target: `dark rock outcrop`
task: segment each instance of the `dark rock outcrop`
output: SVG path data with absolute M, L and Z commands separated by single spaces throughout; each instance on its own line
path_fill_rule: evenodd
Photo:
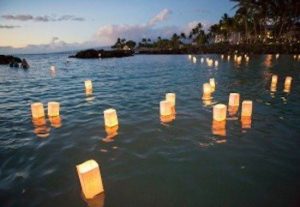
M 80 51 L 75 54 L 74 56 L 70 56 L 70 58 L 80 58 L 84 59 L 93 58 L 107 58 L 120 57 L 124 57 L 133 56 L 134 55 L 134 51 L 130 50 L 113 50 L 109 51 L 101 50 L 90 49 L 88 50 Z
M 17 57 L 11 56 L 0 55 L 0 64 L 5 64 L 7 65 L 11 63 L 17 63 L 17 64 L 22 62 L 22 61 L 21 59 Z

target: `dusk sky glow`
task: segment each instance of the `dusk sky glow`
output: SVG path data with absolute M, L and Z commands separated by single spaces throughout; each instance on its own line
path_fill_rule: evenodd
M 115 42 L 116 38 L 120 37 L 137 41 L 144 37 L 156 38 L 157 36 L 168 37 L 174 33 L 187 32 L 197 23 L 200 22 L 207 28 L 212 24 L 218 22 L 220 18 L 224 13 L 233 14 L 233 9 L 234 3 L 227 0 L 184 0 L 180 1 L 168 0 L 157 1 L 139 0 L 131 0 L 127 1 L 115 0 L 110 1 L 96 0 L 81 1 L 63 0 L 42 1 L 38 0 L 32 0 L 28 1 L 20 0 L 0 0 L 0 53 L 29 53 L 52 52 L 86 48 L 98 46 L 105 46 L 110 45 Z

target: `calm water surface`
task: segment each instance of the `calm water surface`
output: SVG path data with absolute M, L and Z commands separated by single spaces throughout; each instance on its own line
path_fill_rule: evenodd
M 95 159 L 100 165 L 106 194 L 89 206 L 115 206 L 148 207 L 161 206 L 165 207 L 216 206 L 300 206 L 300 63 L 293 60 L 291 56 L 282 56 L 277 60 L 268 61 L 267 56 L 251 56 L 248 64 L 242 63 L 239 67 L 231 61 L 223 60 L 217 55 L 207 56 L 219 60 L 219 66 L 210 68 L 198 60 L 197 64 L 192 64 L 185 55 L 139 55 L 127 58 L 100 60 L 86 60 L 68 59 L 68 54 L 51 54 L 47 55 L 24 55 L 32 67 L 27 71 L 0 66 L 0 159 L 0 206 L 64 206 L 81 207 L 89 205 L 82 199 L 79 180 L 74 166 L 89 159 Z M 205 106 L 201 101 L 202 86 L 211 77 L 215 78 L 217 84 L 212 103 L 227 103 L 229 92 L 240 92 L 242 100 L 253 99 L 254 109 L 251 128 L 243 129 L 238 119 L 227 120 L 226 137 L 219 136 L 212 134 L 212 106 Z M 47 101 L 57 101 L 61 103 L 61 128 L 52 127 L 48 119 L 46 125 L 40 129 L 32 124 L 30 104 L 37 101 L 43 102 L 46 108 Z M 177 96 L 176 105 L 177 116 L 174 122 L 167 124 L 161 124 L 159 118 L 159 103 L 167 92 L 175 92 Z M 106 135 L 104 128 L 103 110 L 112 107 L 117 110 L 119 118 L 119 133 L 112 142 L 103 142 Z M 269 87 L 271 74 L 277 74 L 279 78 L 277 92 L 270 95 Z M 288 74 L 293 77 L 291 92 L 287 94 L 282 91 L 284 79 Z M 86 96 L 83 82 L 87 79 L 92 79 L 94 90 L 92 96 Z M 56 74 L 51 74 L 49 68 L 53 63 L 57 68 Z

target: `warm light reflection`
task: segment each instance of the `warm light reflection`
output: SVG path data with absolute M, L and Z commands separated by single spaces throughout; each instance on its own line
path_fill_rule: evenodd
M 219 63 L 218 60 L 215 60 L 214 65 L 216 67 L 218 67 Z
M 85 83 L 85 89 L 91 91 L 93 89 L 92 85 L 92 81 L 90 80 L 86 80 Z
M 38 102 L 31 104 L 31 108 L 32 116 L 34 119 L 40 118 L 45 116 L 44 111 L 44 107 L 42 103 Z
M 225 119 L 224 121 L 217 121 L 213 120 L 212 123 L 212 134 L 219 136 L 226 136 L 226 123 Z
M 202 100 L 204 106 L 208 106 L 212 105 L 212 99 L 208 99 L 210 100 Z
M 84 194 L 83 197 L 84 201 L 87 203 L 88 207 L 104 207 L 105 195 L 106 194 L 103 193 L 99 194 L 95 196 L 91 199 L 88 199 L 84 198 Z
M 203 56 L 200 60 L 201 64 L 202 62 L 203 64 L 204 60 Z
M 197 58 L 194 56 L 192 60 L 194 64 L 197 62 Z
M 188 57 L 189 61 L 190 60 L 192 59 L 192 55 L 189 54 Z
M 105 130 L 107 134 L 106 139 L 105 137 L 104 141 L 112 141 L 112 139 L 118 135 L 118 132 L 119 126 L 117 125 L 113 127 L 105 127 Z
M 101 193 L 105 192 L 104 191 L 101 175 L 100 170 L 98 164 L 95 160 L 89 160 L 76 166 L 77 171 L 81 186 L 82 191 L 84 196 L 86 199 L 90 199 Z
M 104 118 L 105 126 L 108 127 L 113 127 L 118 125 L 118 119 L 116 110 L 112 108 L 105 110 L 104 113 Z
M 235 116 L 237 114 L 239 107 L 237 106 L 228 106 L 228 112 L 229 116 Z
M 228 62 L 229 60 L 230 62 L 230 58 L 231 58 L 229 54 L 227 57 Z
M 264 66 L 267 67 L 271 67 L 272 65 L 272 56 L 273 55 L 269 54 L 267 55 L 266 56 L 264 62 Z
M 238 93 L 230 93 L 229 97 L 229 101 L 228 105 L 230 106 L 237 107 L 239 106 L 240 98 L 240 94 Z
M 204 83 L 203 86 L 203 93 L 202 100 L 208 100 L 212 99 L 211 95 L 212 91 L 211 86 L 209 83 Z
M 61 127 L 62 125 L 61 121 L 61 117 L 60 116 L 56 116 L 54 117 L 49 117 L 49 121 L 50 121 L 52 127 L 57 128 Z
M 222 59 L 224 59 L 224 55 L 222 53 L 221 58 Z
M 57 102 L 48 102 L 48 116 L 51 117 L 55 117 L 60 115 L 59 110 L 60 112 L 60 104 Z
M 247 116 L 242 116 L 241 119 L 242 128 L 245 129 L 250 129 L 251 128 L 251 124 L 252 122 L 251 117 Z
M 168 123 L 174 121 L 176 119 L 176 115 L 174 114 L 170 114 L 172 115 L 164 116 L 160 116 L 160 121 L 163 123 Z
M 271 92 L 275 92 L 277 89 L 278 76 L 276 75 L 272 75 L 271 82 L 270 90 Z
M 41 138 L 45 138 L 49 136 L 50 134 L 50 128 L 47 126 L 46 119 L 43 117 L 40 118 L 32 119 L 33 124 L 34 128 L 34 132 L 37 136 Z
M 289 93 L 291 88 L 292 78 L 293 77 L 288 76 L 285 78 L 284 87 L 284 92 Z
M 93 93 L 93 89 L 85 89 L 85 92 L 86 96 L 91 96 Z
M 213 109 L 213 120 L 220 122 L 221 121 L 225 121 L 226 119 L 227 110 L 227 106 L 223 104 L 218 104 L 214 106 Z

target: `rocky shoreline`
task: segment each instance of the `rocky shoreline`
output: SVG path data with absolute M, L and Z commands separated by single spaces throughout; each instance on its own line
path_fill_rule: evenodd
M 75 55 L 69 56 L 71 58 L 89 59 L 98 58 L 117 58 L 133 56 L 134 55 L 134 51 L 130 50 L 110 50 L 104 51 L 106 50 L 102 50 L 88 49 L 90 50 L 85 50 L 77 52 Z

